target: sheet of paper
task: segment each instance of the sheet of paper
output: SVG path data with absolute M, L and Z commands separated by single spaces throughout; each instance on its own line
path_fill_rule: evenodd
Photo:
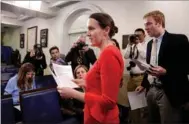
M 57 84 L 57 85 L 60 84 L 59 80 L 58 79 L 54 73 L 49 66 L 49 72 L 51 73 Z
M 70 65 L 60 65 L 53 63 L 53 67 L 55 74 L 54 76 L 56 81 L 57 81 L 58 86 L 62 87 L 66 87 L 75 88 L 79 87 L 79 86 L 70 80 L 74 79 L 72 72 L 72 69 Z
M 130 105 L 131 106 L 131 110 L 136 110 L 134 109 L 142 108 L 147 106 L 147 100 L 146 102 L 145 92 L 137 93 L 139 92 L 134 91 L 132 92 L 128 92 L 128 96 Z
M 148 64 L 142 61 L 140 61 L 136 59 L 132 59 L 133 62 L 138 65 L 138 67 L 142 70 L 149 70 L 149 68 L 152 67 Z
M 13 107 L 21 111 L 20 106 L 21 105 L 16 105 Z

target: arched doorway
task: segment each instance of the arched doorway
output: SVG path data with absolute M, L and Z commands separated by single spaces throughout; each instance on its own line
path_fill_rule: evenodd
M 62 39 L 63 37 L 62 41 L 66 41 L 61 43 L 61 47 L 63 48 L 63 46 L 69 46 L 68 48 L 64 49 L 61 50 L 62 53 L 67 53 L 69 50 L 71 46 L 70 47 L 70 42 L 71 42 L 70 39 L 69 31 L 72 25 L 76 19 L 83 15 L 89 15 L 96 12 L 103 12 L 102 9 L 101 9 L 97 6 L 96 5 L 85 2 L 83 2 L 79 3 L 74 9 L 73 8 L 71 12 L 67 14 L 66 18 L 63 25 L 64 29 L 63 30 L 63 34 Z

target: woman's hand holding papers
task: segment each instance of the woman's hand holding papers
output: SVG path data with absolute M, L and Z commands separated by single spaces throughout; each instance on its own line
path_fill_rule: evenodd
M 81 101 L 84 102 L 84 96 L 85 94 L 74 89 L 67 87 L 57 87 L 57 89 L 59 93 L 62 98 L 73 98 Z
M 67 87 L 57 87 L 57 89 L 59 93 L 62 98 L 73 98 L 73 97 L 75 90 L 71 88 Z

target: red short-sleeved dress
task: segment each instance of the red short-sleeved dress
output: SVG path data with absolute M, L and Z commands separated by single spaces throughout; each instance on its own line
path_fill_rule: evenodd
M 119 124 L 119 112 L 118 108 L 116 104 L 118 95 L 119 87 L 121 79 L 123 73 L 124 65 L 122 56 L 119 50 L 116 46 L 111 45 L 111 46 L 106 47 L 102 52 L 99 58 L 87 74 L 86 79 L 85 103 L 84 114 L 84 124 Z

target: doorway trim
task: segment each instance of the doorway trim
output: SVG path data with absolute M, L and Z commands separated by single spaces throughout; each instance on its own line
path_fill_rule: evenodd
M 89 15 L 93 13 L 99 12 L 103 12 L 103 10 L 99 7 L 93 4 L 86 2 L 79 2 L 73 9 L 72 7 L 72 11 L 69 11 L 71 12 L 67 14 L 63 23 L 63 34 L 61 40 L 62 38 L 61 42 L 62 40 L 61 44 L 61 48 L 63 48 L 65 49 L 61 49 L 61 53 L 66 53 L 67 55 L 67 51 L 68 52 L 70 48 L 68 47 L 65 48 L 66 47 L 64 46 L 68 46 L 70 45 L 69 41 L 70 43 L 69 38 L 69 31 L 74 21 L 80 16 L 84 14 L 89 14 Z

